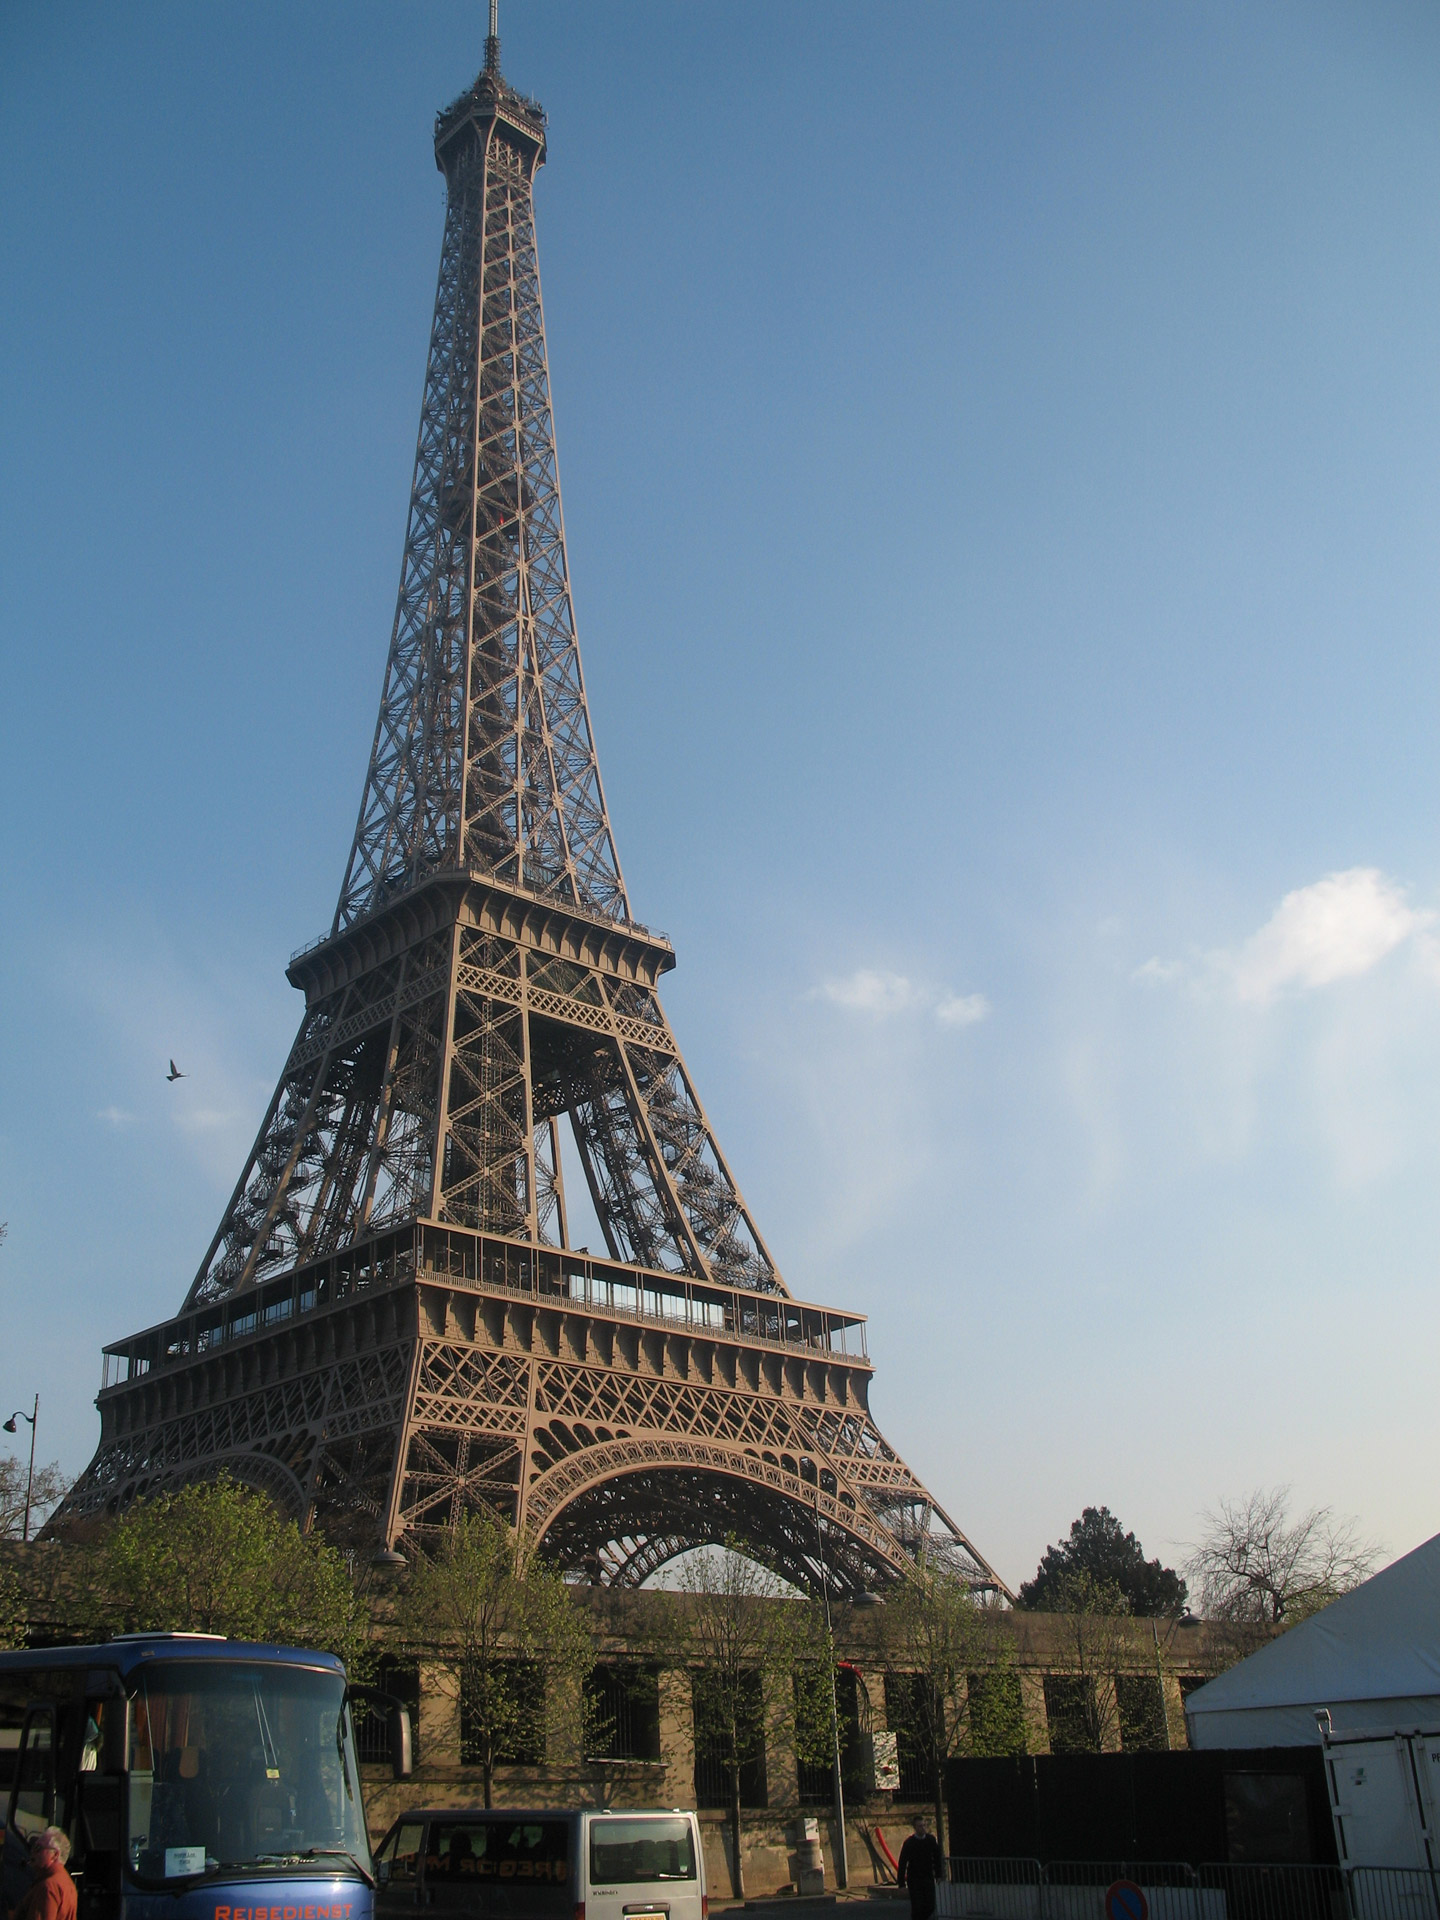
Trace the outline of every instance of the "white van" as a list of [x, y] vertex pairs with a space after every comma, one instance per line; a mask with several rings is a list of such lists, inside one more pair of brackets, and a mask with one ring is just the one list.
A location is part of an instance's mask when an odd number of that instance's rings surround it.
[[400, 1815], [376, 1850], [376, 1920], [398, 1920], [420, 1908], [464, 1920], [709, 1920], [701, 1837], [696, 1814], [682, 1810], [615, 1810], [424, 1808]]

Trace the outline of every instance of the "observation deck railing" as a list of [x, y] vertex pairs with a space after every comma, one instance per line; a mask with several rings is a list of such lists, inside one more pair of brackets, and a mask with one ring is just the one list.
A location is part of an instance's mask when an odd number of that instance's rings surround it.
[[259, 1337], [294, 1319], [360, 1296], [419, 1282], [528, 1300], [540, 1308], [585, 1312], [603, 1320], [623, 1320], [659, 1330], [756, 1343], [794, 1357], [869, 1365], [865, 1316], [748, 1289], [645, 1269], [576, 1251], [541, 1247], [424, 1220], [407, 1224], [248, 1288], [226, 1300], [203, 1305], [104, 1349], [101, 1392], [245, 1340]]

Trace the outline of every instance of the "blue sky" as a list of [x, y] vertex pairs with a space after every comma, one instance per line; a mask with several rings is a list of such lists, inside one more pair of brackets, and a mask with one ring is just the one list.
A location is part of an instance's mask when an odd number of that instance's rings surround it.
[[[619, 848], [637, 913], [677, 942], [666, 1005], [726, 1151], [793, 1291], [869, 1312], [880, 1424], [1007, 1578], [1023, 1579], [1084, 1503], [1103, 1502], [1172, 1559], [1216, 1499], [1276, 1481], [1351, 1515], [1395, 1554], [1437, 1530], [1426, 1437], [1440, 1314], [1440, 647], [1440, 124], [1440, 17], [1426, 5], [576, 5], [504, 0], [504, 68], [552, 119], [537, 208], [570, 554], [593, 715]], [[41, 1451], [78, 1470], [94, 1447], [100, 1345], [177, 1308], [227, 1197], [299, 1019], [284, 960], [329, 921], [354, 823], [394, 600], [443, 204], [429, 124], [480, 63], [481, 5], [11, 5], [0, 12], [0, 1138], [0, 1400], [42, 1395]]]

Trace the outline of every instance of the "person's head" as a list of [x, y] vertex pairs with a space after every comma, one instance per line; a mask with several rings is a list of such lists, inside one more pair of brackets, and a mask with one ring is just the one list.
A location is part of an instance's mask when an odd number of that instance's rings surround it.
[[41, 1869], [54, 1865], [64, 1866], [68, 1860], [70, 1849], [70, 1840], [61, 1828], [48, 1826], [34, 1836], [30, 1844], [30, 1859], [32, 1866]]
[[924, 1814], [918, 1814], [914, 1817], [913, 1828], [916, 1837], [924, 1837], [927, 1831], [927, 1823]]

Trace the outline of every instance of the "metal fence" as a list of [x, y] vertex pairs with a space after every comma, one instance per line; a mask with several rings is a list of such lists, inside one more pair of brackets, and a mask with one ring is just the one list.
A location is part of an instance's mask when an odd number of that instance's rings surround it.
[[937, 1886], [937, 1920], [1043, 1920], [1043, 1870], [1037, 1860], [1018, 1858], [966, 1858], [951, 1859], [948, 1863], [948, 1879]]
[[1129, 1881], [1143, 1890], [1150, 1920], [1440, 1920], [1440, 1874], [1421, 1869], [1278, 1864], [1191, 1864], [1176, 1862], [1042, 1862], [1026, 1858], [953, 1857], [947, 1864], [948, 1879], [937, 1887], [937, 1920], [1106, 1920], [1105, 1893], [1116, 1881]]
[[1044, 1868], [1045, 1903], [1041, 1920], [1106, 1920], [1105, 1892], [1115, 1881], [1127, 1881], [1142, 1888], [1151, 1920], [1226, 1920], [1223, 1901], [1202, 1887], [1193, 1868], [1184, 1862], [1139, 1862], [1119, 1860], [1107, 1862], [1050, 1862]]
[[1440, 1876], [1428, 1870], [1352, 1867], [1348, 1872], [1351, 1920], [1440, 1920]]
[[1347, 1871], [1339, 1866], [1284, 1864], [1204, 1864], [1199, 1869], [1202, 1886], [1223, 1899], [1223, 1920], [1352, 1920]]

